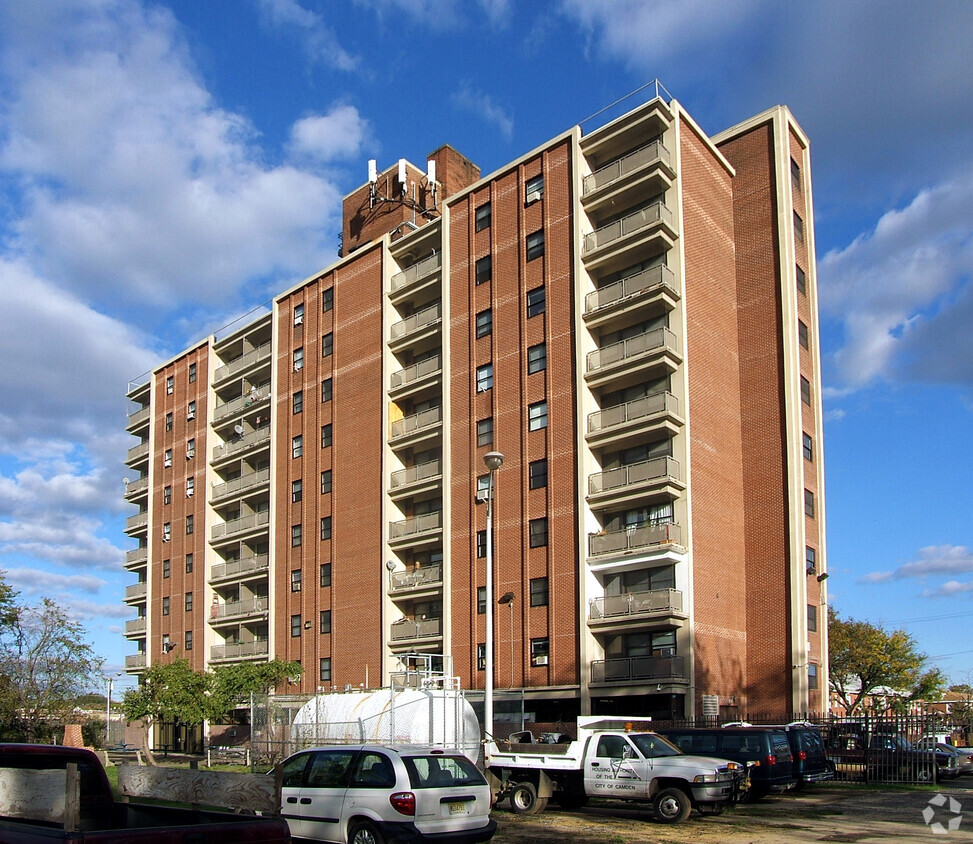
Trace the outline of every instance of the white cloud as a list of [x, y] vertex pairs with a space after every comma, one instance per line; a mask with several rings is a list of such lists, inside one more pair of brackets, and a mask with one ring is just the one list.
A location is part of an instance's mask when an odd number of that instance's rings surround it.
[[504, 139], [510, 140], [513, 134], [514, 122], [508, 111], [495, 103], [490, 96], [473, 88], [468, 82], [464, 82], [459, 89], [452, 95], [451, 100], [458, 108], [476, 115], [486, 123], [497, 127]]
[[[861, 578], [861, 582], [870, 583], [881, 583], [912, 578], [923, 578], [929, 576], [973, 573], [973, 551], [964, 546], [942, 545], [922, 547], [918, 553], [918, 558], [890, 571], [868, 573]], [[947, 584], [938, 589], [946, 589]]]
[[325, 115], [309, 115], [299, 120], [292, 126], [290, 146], [292, 153], [298, 157], [305, 157], [324, 163], [343, 158], [352, 158], [359, 155], [362, 145], [367, 139], [369, 130], [368, 123], [359, 113], [355, 107], [348, 105], [336, 105]]
[[59, 594], [78, 591], [95, 594], [105, 585], [105, 581], [99, 578], [87, 575], [63, 575], [32, 568], [11, 568], [4, 571], [4, 576], [10, 586], [21, 593], [21, 597], [46, 597], [54, 591]]
[[258, 0], [258, 7], [266, 24], [275, 28], [294, 31], [300, 36], [306, 54], [311, 61], [320, 62], [343, 71], [354, 71], [359, 65], [359, 60], [342, 47], [333, 31], [327, 24], [322, 15], [305, 8], [294, 0]]
[[961, 582], [953, 580], [945, 583], [935, 588], [926, 590], [921, 593], [921, 597], [952, 597], [966, 595], [973, 593], [973, 582]]

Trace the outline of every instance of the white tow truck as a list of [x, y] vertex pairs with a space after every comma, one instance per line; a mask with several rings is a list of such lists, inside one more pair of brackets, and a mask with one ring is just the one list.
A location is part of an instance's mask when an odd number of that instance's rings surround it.
[[749, 787], [745, 765], [722, 759], [687, 755], [653, 731], [634, 728], [645, 719], [589, 716], [578, 718], [577, 741], [565, 736], [544, 735], [540, 741], [529, 732], [514, 733], [507, 741], [487, 741], [483, 749], [487, 780], [493, 790], [495, 802], [508, 797], [511, 810], [517, 813], [532, 814], [543, 810], [552, 796], [563, 808], [582, 808], [590, 798], [609, 798], [649, 803], [658, 821], [671, 824], [685, 820], [694, 808], [705, 814], [718, 814]]

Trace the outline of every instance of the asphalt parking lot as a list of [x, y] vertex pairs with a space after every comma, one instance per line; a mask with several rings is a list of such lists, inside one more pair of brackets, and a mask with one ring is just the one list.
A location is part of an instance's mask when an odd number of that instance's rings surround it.
[[672, 844], [775, 844], [782, 842], [929, 842], [973, 842], [973, 777], [965, 777], [933, 787], [885, 787], [824, 784], [796, 793], [768, 797], [754, 804], [738, 806], [717, 817], [703, 817], [694, 813], [684, 824], [666, 825], [655, 822], [649, 809], [633, 809], [630, 803], [595, 802], [582, 811], [565, 812], [553, 808], [532, 816], [514, 815], [501, 804], [493, 814], [499, 829], [494, 841], [500, 844], [549, 844], [565, 842], [580, 844], [621, 844], [646, 842]]

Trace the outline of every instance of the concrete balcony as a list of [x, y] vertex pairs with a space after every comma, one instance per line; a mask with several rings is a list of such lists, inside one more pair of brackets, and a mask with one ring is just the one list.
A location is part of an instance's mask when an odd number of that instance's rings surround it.
[[211, 540], [214, 541], [236, 538], [249, 533], [262, 530], [268, 526], [270, 514], [268, 510], [263, 512], [255, 513], [227, 521], [221, 524], [213, 525], [211, 531]]
[[393, 649], [402, 648], [407, 648], [442, 638], [442, 618], [429, 618], [416, 621], [411, 619], [401, 619], [391, 624], [390, 629], [390, 644]]
[[127, 551], [125, 557], [125, 568], [131, 570], [141, 568], [147, 566], [148, 550], [147, 546]]
[[681, 528], [678, 524], [667, 523], [656, 525], [649, 525], [589, 535], [589, 557], [596, 558], [617, 555], [643, 554], [667, 546], [682, 546]]
[[216, 446], [213, 450], [213, 461], [218, 461], [232, 456], [236, 456], [268, 445], [270, 440], [270, 426], [249, 432], [237, 439]]
[[270, 476], [270, 470], [266, 469], [256, 472], [248, 473], [229, 481], [213, 485], [211, 489], [210, 500], [213, 503], [242, 495], [269, 484]]
[[209, 615], [210, 624], [214, 626], [225, 623], [237, 623], [242, 620], [267, 617], [269, 608], [269, 597], [257, 597], [244, 600], [211, 605]]
[[144, 602], [147, 596], [147, 582], [140, 582], [126, 586], [125, 599], [126, 603], [135, 603]]
[[128, 450], [125, 462], [128, 466], [133, 467], [148, 461], [150, 443], [146, 441], [135, 446]]
[[140, 533], [144, 533], [148, 527], [149, 515], [148, 511], [143, 511], [127, 518], [125, 525], [125, 532], [130, 535]]
[[266, 575], [269, 567], [269, 555], [264, 554], [213, 565], [208, 579], [211, 584], [223, 581], [231, 581], [240, 580], [258, 575]]
[[125, 637], [144, 636], [147, 629], [147, 620], [144, 616], [125, 622]]
[[634, 261], [657, 256], [672, 248], [677, 237], [677, 230], [672, 212], [663, 202], [657, 202], [605, 225], [584, 236], [582, 257], [589, 271], [621, 269], [625, 265], [631, 266]]
[[[216, 427], [229, 421], [242, 413], [252, 410], [256, 410], [270, 399], [270, 392], [268, 388], [262, 391], [257, 391], [217, 405], [214, 412], [212, 425]], [[269, 415], [271, 405], [267, 404], [265, 409]]]
[[146, 668], [147, 664], [147, 658], [145, 653], [139, 653], [132, 655], [126, 655], [125, 660], [125, 669], [128, 671], [135, 671]]
[[149, 480], [147, 476], [132, 481], [125, 486], [124, 497], [129, 501], [133, 501], [142, 498], [148, 494]]
[[239, 660], [252, 660], [266, 658], [269, 654], [269, 641], [265, 639], [256, 641], [211, 646], [210, 657], [211, 662], [219, 662]]
[[151, 417], [151, 408], [147, 406], [140, 408], [129, 414], [126, 426], [126, 430], [131, 433], [136, 431], [148, 425]]
[[636, 321], [635, 316], [650, 317], [675, 308], [681, 296], [676, 276], [667, 266], [655, 266], [601, 287], [585, 296], [584, 319], [589, 328], [608, 328], [617, 323]]
[[395, 500], [440, 489], [442, 482], [442, 464], [440, 460], [434, 460], [393, 472], [390, 478], [390, 487], [389, 494]]
[[594, 412], [588, 415], [586, 439], [591, 447], [621, 446], [632, 437], [659, 439], [661, 435], [674, 436], [685, 422], [679, 414], [679, 402], [675, 396], [667, 392], [658, 392], [645, 397]]
[[442, 428], [442, 410], [438, 407], [434, 407], [416, 414], [393, 421], [390, 425], [390, 445], [393, 449], [406, 447], [438, 437]]
[[441, 326], [441, 302], [436, 303], [415, 313], [403, 320], [392, 324], [390, 331], [389, 348], [394, 352], [398, 352], [434, 337], [438, 337]]
[[409, 396], [413, 397], [425, 391], [434, 388], [441, 392], [442, 376], [442, 364], [440, 355], [435, 355], [418, 363], [393, 373], [390, 378], [389, 396], [393, 399], [399, 399]]
[[665, 623], [667, 627], [680, 627], [688, 616], [683, 607], [683, 595], [681, 591], [673, 589], [661, 589], [641, 592], [632, 592], [589, 599], [588, 623], [590, 628], [603, 632], [625, 629], [633, 625], [641, 628], [653, 622]]
[[389, 545], [394, 548], [413, 547], [418, 547], [430, 544], [441, 538], [442, 532], [442, 511], [437, 511], [423, 514], [389, 524]]
[[681, 656], [661, 657], [640, 656], [593, 661], [591, 665], [591, 685], [627, 684], [644, 682], [661, 683], [688, 683], [686, 658]]
[[214, 373], [213, 380], [214, 387], [236, 375], [240, 375], [270, 359], [271, 355], [271, 343], [268, 342], [246, 353], [224, 365], [217, 368]]
[[389, 298], [394, 304], [403, 301], [425, 288], [438, 283], [441, 278], [441, 253], [438, 252], [429, 256], [400, 272], [396, 273], [391, 277]]
[[593, 350], [586, 357], [585, 381], [592, 387], [621, 387], [647, 380], [652, 376], [675, 372], [682, 360], [677, 336], [668, 328], [660, 327]]
[[675, 175], [671, 152], [658, 139], [634, 151], [608, 162], [586, 177], [583, 182], [582, 202], [588, 213], [595, 213], [604, 208], [616, 208], [634, 205], [640, 197], [659, 195], [672, 186]]
[[394, 596], [408, 594], [411, 599], [415, 592], [429, 590], [437, 591], [442, 585], [442, 565], [430, 565], [419, 568], [405, 571], [392, 571], [390, 578], [390, 593]]
[[620, 506], [639, 500], [650, 499], [676, 498], [686, 487], [680, 476], [681, 472], [679, 462], [667, 455], [589, 475], [587, 500], [593, 507]]

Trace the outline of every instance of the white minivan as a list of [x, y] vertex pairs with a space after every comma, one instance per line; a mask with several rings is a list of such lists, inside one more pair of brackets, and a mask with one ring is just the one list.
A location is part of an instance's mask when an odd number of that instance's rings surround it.
[[496, 823], [490, 818], [491, 792], [483, 776], [468, 758], [456, 751], [426, 746], [355, 745], [310, 748], [288, 757], [282, 765], [281, 810], [294, 838], [348, 844], [384, 844], [388, 842], [445, 842], [452, 844], [475, 844], [491, 840], [496, 831]]

